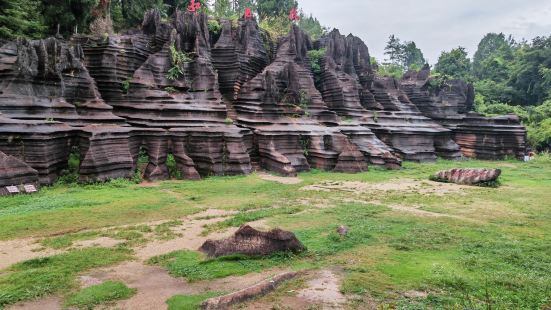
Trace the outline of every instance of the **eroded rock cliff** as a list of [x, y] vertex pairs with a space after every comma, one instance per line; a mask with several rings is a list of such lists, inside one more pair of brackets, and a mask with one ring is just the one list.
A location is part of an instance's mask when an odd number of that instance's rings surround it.
[[[455, 159], [462, 155], [495, 159], [507, 155], [519, 156], [524, 150], [524, 129], [515, 117], [486, 118], [468, 112], [472, 105], [473, 87], [458, 80], [434, 88], [427, 71], [410, 72], [400, 81], [374, 75], [367, 46], [357, 37], [341, 35], [336, 29], [315, 43], [295, 25], [291, 29], [289, 35], [274, 42], [268, 41], [254, 19], [243, 19], [236, 22], [223, 21], [220, 34], [209, 33], [207, 15], [177, 11], [169, 20], [162, 20], [158, 11], [152, 10], [145, 14], [141, 29], [101, 38], [77, 36], [66, 42], [51, 38], [33, 41], [21, 40], [4, 43], [0, 49], [0, 150], [3, 154], [0, 168], [10, 179], [6, 184], [32, 179], [34, 170], [41, 184], [52, 184], [67, 166], [71, 151], [80, 158], [79, 171], [81, 181], [90, 182], [132, 176], [141, 164], [145, 179], [160, 180], [171, 177], [167, 162], [174, 157], [176, 175], [189, 179], [197, 179], [203, 176], [246, 174], [259, 167], [289, 176], [313, 168], [343, 172], [366, 171], [369, 163], [399, 169], [402, 160], [429, 161], [439, 156]], [[322, 48], [323, 54], [315, 71], [308, 51]]]

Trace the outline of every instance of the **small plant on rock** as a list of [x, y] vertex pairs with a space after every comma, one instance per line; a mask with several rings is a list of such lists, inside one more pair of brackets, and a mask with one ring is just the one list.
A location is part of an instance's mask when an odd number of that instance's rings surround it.
[[170, 47], [170, 52], [172, 64], [172, 67], [169, 69], [166, 77], [170, 80], [175, 80], [179, 78], [184, 74], [183, 65], [192, 61], [191, 56], [187, 53], [177, 50], [173, 43]]

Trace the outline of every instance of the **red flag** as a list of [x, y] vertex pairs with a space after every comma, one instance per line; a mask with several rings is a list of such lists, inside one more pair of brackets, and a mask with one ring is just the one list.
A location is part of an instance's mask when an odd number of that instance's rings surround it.
[[292, 21], [299, 21], [300, 19], [300, 17], [297, 13], [297, 11], [295, 7], [293, 7], [289, 13], [289, 19]]
[[195, 2], [195, 0], [191, 0], [189, 5], [187, 9], [190, 12], [196, 13], [201, 7], [201, 3], [199, 2]]
[[252, 12], [250, 8], [248, 7], [246, 8], [245, 9], [244, 18], [247, 19], [252, 19]]

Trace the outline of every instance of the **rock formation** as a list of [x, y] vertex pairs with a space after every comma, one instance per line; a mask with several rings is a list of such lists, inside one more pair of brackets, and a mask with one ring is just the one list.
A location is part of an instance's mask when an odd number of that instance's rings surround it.
[[451, 132], [437, 123], [421, 114], [416, 106], [412, 104], [404, 92], [400, 89], [397, 81], [392, 78], [375, 76], [371, 64], [368, 49], [360, 39], [351, 35], [346, 37], [340, 34], [338, 30], [334, 30], [320, 41], [319, 47], [325, 49], [325, 55], [321, 61], [322, 72], [320, 76], [319, 88], [327, 105], [341, 117], [350, 119], [369, 129], [376, 134], [377, 138], [389, 146], [389, 151], [394, 152], [402, 159], [420, 161], [430, 161], [435, 159], [437, 155], [447, 158], [454, 159], [460, 157], [459, 148], [451, 139]]
[[437, 81], [430, 77], [430, 69], [427, 65], [423, 70], [406, 72], [399, 85], [424, 115], [433, 119], [440, 124], [451, 130], [455, 141], [460, 147], [464, 156], [485, 159], [501, 159], [507, 156], [522, 158], [525, 152], [526, 131], [517, 116], [513, 115], [494, 117], [484, 117], [476, 113], [468, 112], [473, 108], [474, 96], [473, 86], [463, 81], [456, 80], [446, 81]]
[[[428, 161], [440, 156], [453, 159], [462, 155], [485, 158], [498, 158], [523, 153], [525, 130], [514, 116], [487, 118], [468, 112], [472, 105], [472, 87], [461, 81], [450, 82], [444, 87], [433, 88], [427, 71], [409, 73], [400, 81], [374, 75], [368, 49], [360, 39], [351, 35], [344, 37], [336, 29], [315, 43], [298, 27], [293, 26], [288, 36], [273, 42], [261, 30], [254, 19], [244, 19], [237, 22], [222, 21], [222, 31], [216, 34], [209, 32], [207, 15], [178, 11], [166, 22], [157, 10], [150, 10], [145, 15], [141, 29], [101, 38], [80, 35], [64, 41], [53, 38], [32, 41], [21, 39], [0, 45], [0, 151], [21, 161], [36, 171], [41, 184], [52, 184], [67, 166], [69, 154], [74, 153], [80, 158], [79, 174], [81, 182], [93, 182], [134, 175], [141, 155], [148, 156], [142, 177], [151, 180], [162, 180], [171, 177], [166, 161], [171, 155], [176, 163], [177, 175], [187, 179], [197, 179], [204, 176], [246, 174], [259, 167], [289, 176], [313, 168], [343, 172], [366, 172], [369, 163], [397, 169], [403, 160]], [[315, 49], [325, 49], [315, 71], [308, 52]], [[18, 164], [7, 174], [14, 184], [21, 180], [18, 170], [26, 170]]]
[[441, 171], [435, 174], [431, 179], [443, 182], [449, 182], [453, 183], [469, 185], [486, 184], [497, 181], [498, 177], [502, 174], [500, 169], [452, 169], [450, 170]]
[[221, 240], [207, 240], [199, 249], [210, 257], [216, 257], [234, 254], [240, 254], [250, 256], [263, 256], [272, 254], [276, 252], [292, 252], [296, 253], [305, 250], [305, 248], [292, 232], [285, 231], [280, 229], [274, 229], [268, 232], [259, 231], [247, 225], [239, 228], [232, 237]]
[[7, 194], [7, 193], [4, 187], [11, 186], [16, 186], [26, 184], [31, 184], [35, 185], [38, 184], [38, 172], [34, 169], [29, 166], [21, 160], [13, 156], [7, 155], [0, 151], [0, 195]]

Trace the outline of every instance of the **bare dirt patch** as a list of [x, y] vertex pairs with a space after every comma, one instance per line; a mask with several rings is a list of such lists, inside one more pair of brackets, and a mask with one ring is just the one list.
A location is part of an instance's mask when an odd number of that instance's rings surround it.
[[324, 309], [337, 309], [342, 307], [342, 305], [346, 303], [346, 298], [340, 291], [340, 279], [333, 270], [327, 269], [323, 269], [316, 273], [314, 277], [307, 282], [307, 287], [298, 292], [297, 297], [301, 298], [313, 303], [322, 304]]
[[62, 300], [58, 297], [47, 297], [49, 298], [40, 299], [14, 305], [8, 307], [7, 310], [57, 310], [62, 309]]
[[107, 237], [100, 237], [95, 239], [85, 240], [75, 241], [73, 244], [74, 247], [114, 247], [122, 243], [123, 243], [123, 241]]
[[302, 180], [297, 177], [285, 177], [272, 175], [265, 172], [257, 172], [258, 176], [262, 179], [268, 181], [278, 182], [278, 183], [290, 185], [294, 184], [298, 184], [302, 182]]
[[303, 187], [302, 190], [323, 191], [327, 192], [336, 191], [358, 194], [383, 191], [394, 191], [424, 194], [429, 194], [441, 196], [453, 193], [462, 193], [467, 189], [473, 189], [474, 187], [449, 183], [442, 183], [425, 180], [400, 179], [379, 183], [370, 183], [353, 181], [327, 181]]
[[42, 257], [54, 255], [64, 252], [65, 251], [44, 248], [39, 244], [37, 239], [31, 238], [26, 239], [20, 239], [5, 241], [0, 241], [0, 269], [6, 268], [16, 263], [27, 260]]

